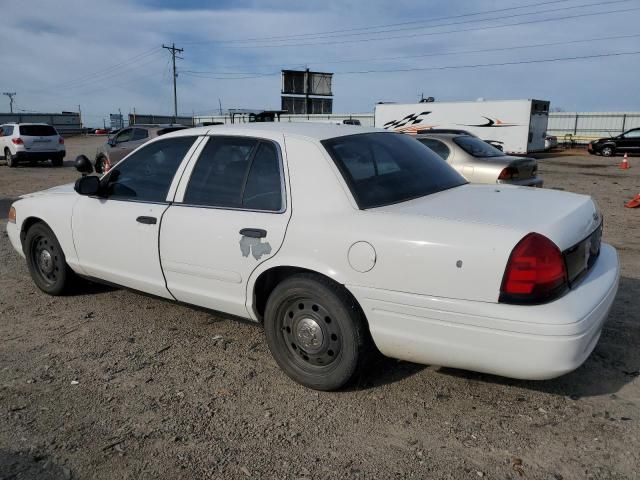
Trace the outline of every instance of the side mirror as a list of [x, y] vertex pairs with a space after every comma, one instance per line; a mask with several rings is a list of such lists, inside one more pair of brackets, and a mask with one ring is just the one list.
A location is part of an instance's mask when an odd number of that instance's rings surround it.
[[110, 137], [107, 142], [109, 146], [113, 147], [114, 146], [115, 146], [117, 142], [116, 141], [115, 137]]
[[84, 155], [79, 155], [76, 159], [74, 164], [77, 171], [83, 174], [83, 175], [93, 173], [93, 166], [88, 158]]
[[100, 188], [100, 179], [95, 176], [85, 176], [78, 179], [75, 183], [74, 189], [78, 194], [83, 195], [98, 195]]

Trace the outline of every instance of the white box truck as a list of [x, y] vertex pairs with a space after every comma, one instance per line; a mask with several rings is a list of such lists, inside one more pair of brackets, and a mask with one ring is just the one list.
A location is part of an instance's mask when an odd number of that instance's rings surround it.
[[467, 102], [431, 102], [412, 104], [399, 104], [389, 103], [377, 104], [375, 108], [374, 126], [412, 134], [431, 129], [450, 129], [467, 131], [482, 139], [501, 146], [504, 152], [522, 154], [544, 150], [550, 101], [532, 100], [473, 101]]

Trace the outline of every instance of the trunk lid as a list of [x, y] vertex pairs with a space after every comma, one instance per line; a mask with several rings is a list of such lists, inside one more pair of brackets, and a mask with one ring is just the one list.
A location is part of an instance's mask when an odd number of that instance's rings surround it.
[[601, 222], [601, 217], [591, 197], [562, 191], [503, 185], [496, 186], [468, 184], [438, 193], [393, 205], [378, 208], [373, 210], [403, 215], [420, 216], [445, 219], [460, 222], [499, 226], [519, 231], [523, 236], [531, 232], [536, 232], [547, 236], [563, 251], [576, 245], [596, 230]]

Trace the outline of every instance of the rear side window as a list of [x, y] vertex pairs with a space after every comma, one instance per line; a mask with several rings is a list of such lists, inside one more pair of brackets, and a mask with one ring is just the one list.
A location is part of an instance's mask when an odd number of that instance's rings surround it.
[[480, 158], [486, 158], [504, 156], [503, 152], [486, 142], [476, 137], [464, 136], [454, 137], [453, 141], [466, 152], [475, 157]]
[[19, 125], [19, 134], [25, 136], [58, 136], [57, 132], [52, 126], [46, 125]]
[[143, 147], [131, 155], [124, 161], [118, 164], [111, 170], [106, 178], [108, 182], [108, 197], [115, 199], [154, 202], [165, 202], [169, 188], [178, 168], [189, 149], [194, 142], [196, 137], [179, 137], [153, 142]]
[[254, 210], [277, 211], [282, 210], [282, 172], [280, 158], [276, 146], [271, 142], [250, 138], [210, 138], [195, 166], [186, 189], [183, 202], [186, 204], [226, 208], [238, 208]]
[[434, 139], [426, 138], [420, 138], [419, 141], [428, 147], [445, 160], [449, 157], [450, 149], [442, 142]]
[[367, 133], [329, 139], [321, 142], [332, 157], [352, 192], [359, 208], [364, 209], [398, 203], [465, 184], [466, 180], [436, 154], [415, 139], [404, 135], [392, 133]]
[[6, 125], [1, 127], [0, 127], [2, 131], [0, 134], [0, 136], [11, 136], [13, 133], [13, 126]]
[[135, 128], [133, 132], [132, 140], [134, 141], [141, 140], [148, 138], [149, 135], [147, 130], [145, 129], [139, 128]]

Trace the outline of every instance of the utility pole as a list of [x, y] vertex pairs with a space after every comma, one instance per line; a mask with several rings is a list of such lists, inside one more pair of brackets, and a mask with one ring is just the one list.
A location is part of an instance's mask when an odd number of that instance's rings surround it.
[[13, 98], [16, 94], [16, 92], [3, 92], [3, 95], [8, 96], [10, 100], [10, 113], [13, 113], [13, 105], [14, 101]]
[[183, 53], [184, 49], [175, 47], [175, 42], [170, 46], [165, 46], [163, 43], [162, 48], [166, 49], [170, 51], [172, 56], [173, 76], [174, 105], [174, 115], [177, 119], [178, 114], [177, 103], [177, 93], [176, 82], [177, 78], [176, 67], [176, 52]]

